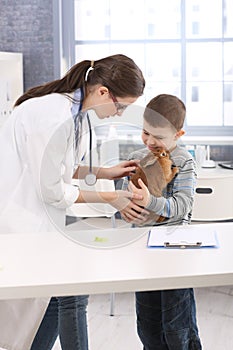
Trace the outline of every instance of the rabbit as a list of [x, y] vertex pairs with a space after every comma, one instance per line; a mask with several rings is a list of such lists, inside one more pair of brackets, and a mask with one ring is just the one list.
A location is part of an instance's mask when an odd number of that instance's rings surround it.
[[[174, 166], [170, 157], [170, 152], [161, 147], [157, 147], [153, 152], [150, 151], [140, 162], [139, 166], [136, 170], [134, 174], [130, 176], [130, 181], [139, 189], [138, 180], [140, 178], [148, 188], [149, 192], [156, 197], [162, 197], [162, 192], [166, 187], [169, 182], [173, 179], [178, 172], [178, 167]], [[154, 222], [162, 222], [166, 218], [153, 212], [151, 212], [148, 216], [146, 223]]]

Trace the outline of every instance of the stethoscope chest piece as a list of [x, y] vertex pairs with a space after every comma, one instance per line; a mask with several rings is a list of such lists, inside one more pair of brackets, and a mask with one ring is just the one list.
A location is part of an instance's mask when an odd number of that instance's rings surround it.
[[88, 186], [92, 186], [96, 184], [97, 179], [95, 174], [92, 173], [88, 173], [85, 177], [85, 182]]

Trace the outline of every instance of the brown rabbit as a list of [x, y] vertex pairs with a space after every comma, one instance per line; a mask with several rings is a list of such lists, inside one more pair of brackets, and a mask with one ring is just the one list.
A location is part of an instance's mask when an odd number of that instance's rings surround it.
[[[157, 147], [154, 152], [149, 152], [140, 162], [139, 166], [134, 174], [129, 178], [137, 188], [139, 188], [138, 179], [141, 178], [144, 183], [148, 188], [149, 192], [153, 195], [157, 197], [161, 197], [163, 189], [166, 188], [167, 184], [171, 181], [178, 172], [178, 167], [172, 167], [172, 160], [171, 162], [169, 151], [166, 150], [160, 147]], [[158, 222], [164, 221], [164, 217], [151, 212], [148, 216], [147, 224], [153, 221]]]

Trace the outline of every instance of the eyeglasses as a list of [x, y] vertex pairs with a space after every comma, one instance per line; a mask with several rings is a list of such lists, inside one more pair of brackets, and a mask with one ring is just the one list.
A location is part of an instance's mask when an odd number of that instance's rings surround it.
[[122, 113], [128, 106], [129, 105], [123, 104], [122, 104], [119, 102], [118, 101], [114, 95], [109, 91], [109, 94], [113, 102], [114, 103], [117, 110], [117, 113]]

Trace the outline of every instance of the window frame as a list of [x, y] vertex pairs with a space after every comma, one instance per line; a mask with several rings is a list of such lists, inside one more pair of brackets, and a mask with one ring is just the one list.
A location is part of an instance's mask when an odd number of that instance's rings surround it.
[[[58, 10], [58, 18], [60, 22], [59, 30], [60, 44], [61, 49], [60, 52], [60, 63], [60, 72], [62, 76], [75, 62], [75, 49], [76, 45], [95, 44], [107, 44], [110, 40], [90, 40], [92, 41], [75, 40], [75, 23], [74, 12], [75, 0], [53, 0]], [[167, 42], [172, 43], [181, 43], [181, 94], [180, 98], [186, 103], [186, 47], [188, 43], [215, 42], [225, 43], [226, 42], [233, 42], [233, 38], [185, 38], [185, 0], [181, 0], [181, 39], [166, 39], [158, 40], [160, 39], [148, 40], [120, 40], [124, 44], [137, 43], [159, 43]], [[192, 136], [233, 136], [233, 126], [212, 126], [208, 125], [204, 126], [189, 126], [185, 124], [184, 129], [186, 130], [186, 134]], [[120, 43], [119, 40], [111, 40], [112, 43]], [[222, 79], [222, 89], [224, 89], [224, 79]], [[223, 113], [224, 104], [222, 106], [222, 111]], [[224, 27], [224, 20], [222, 24]]]

